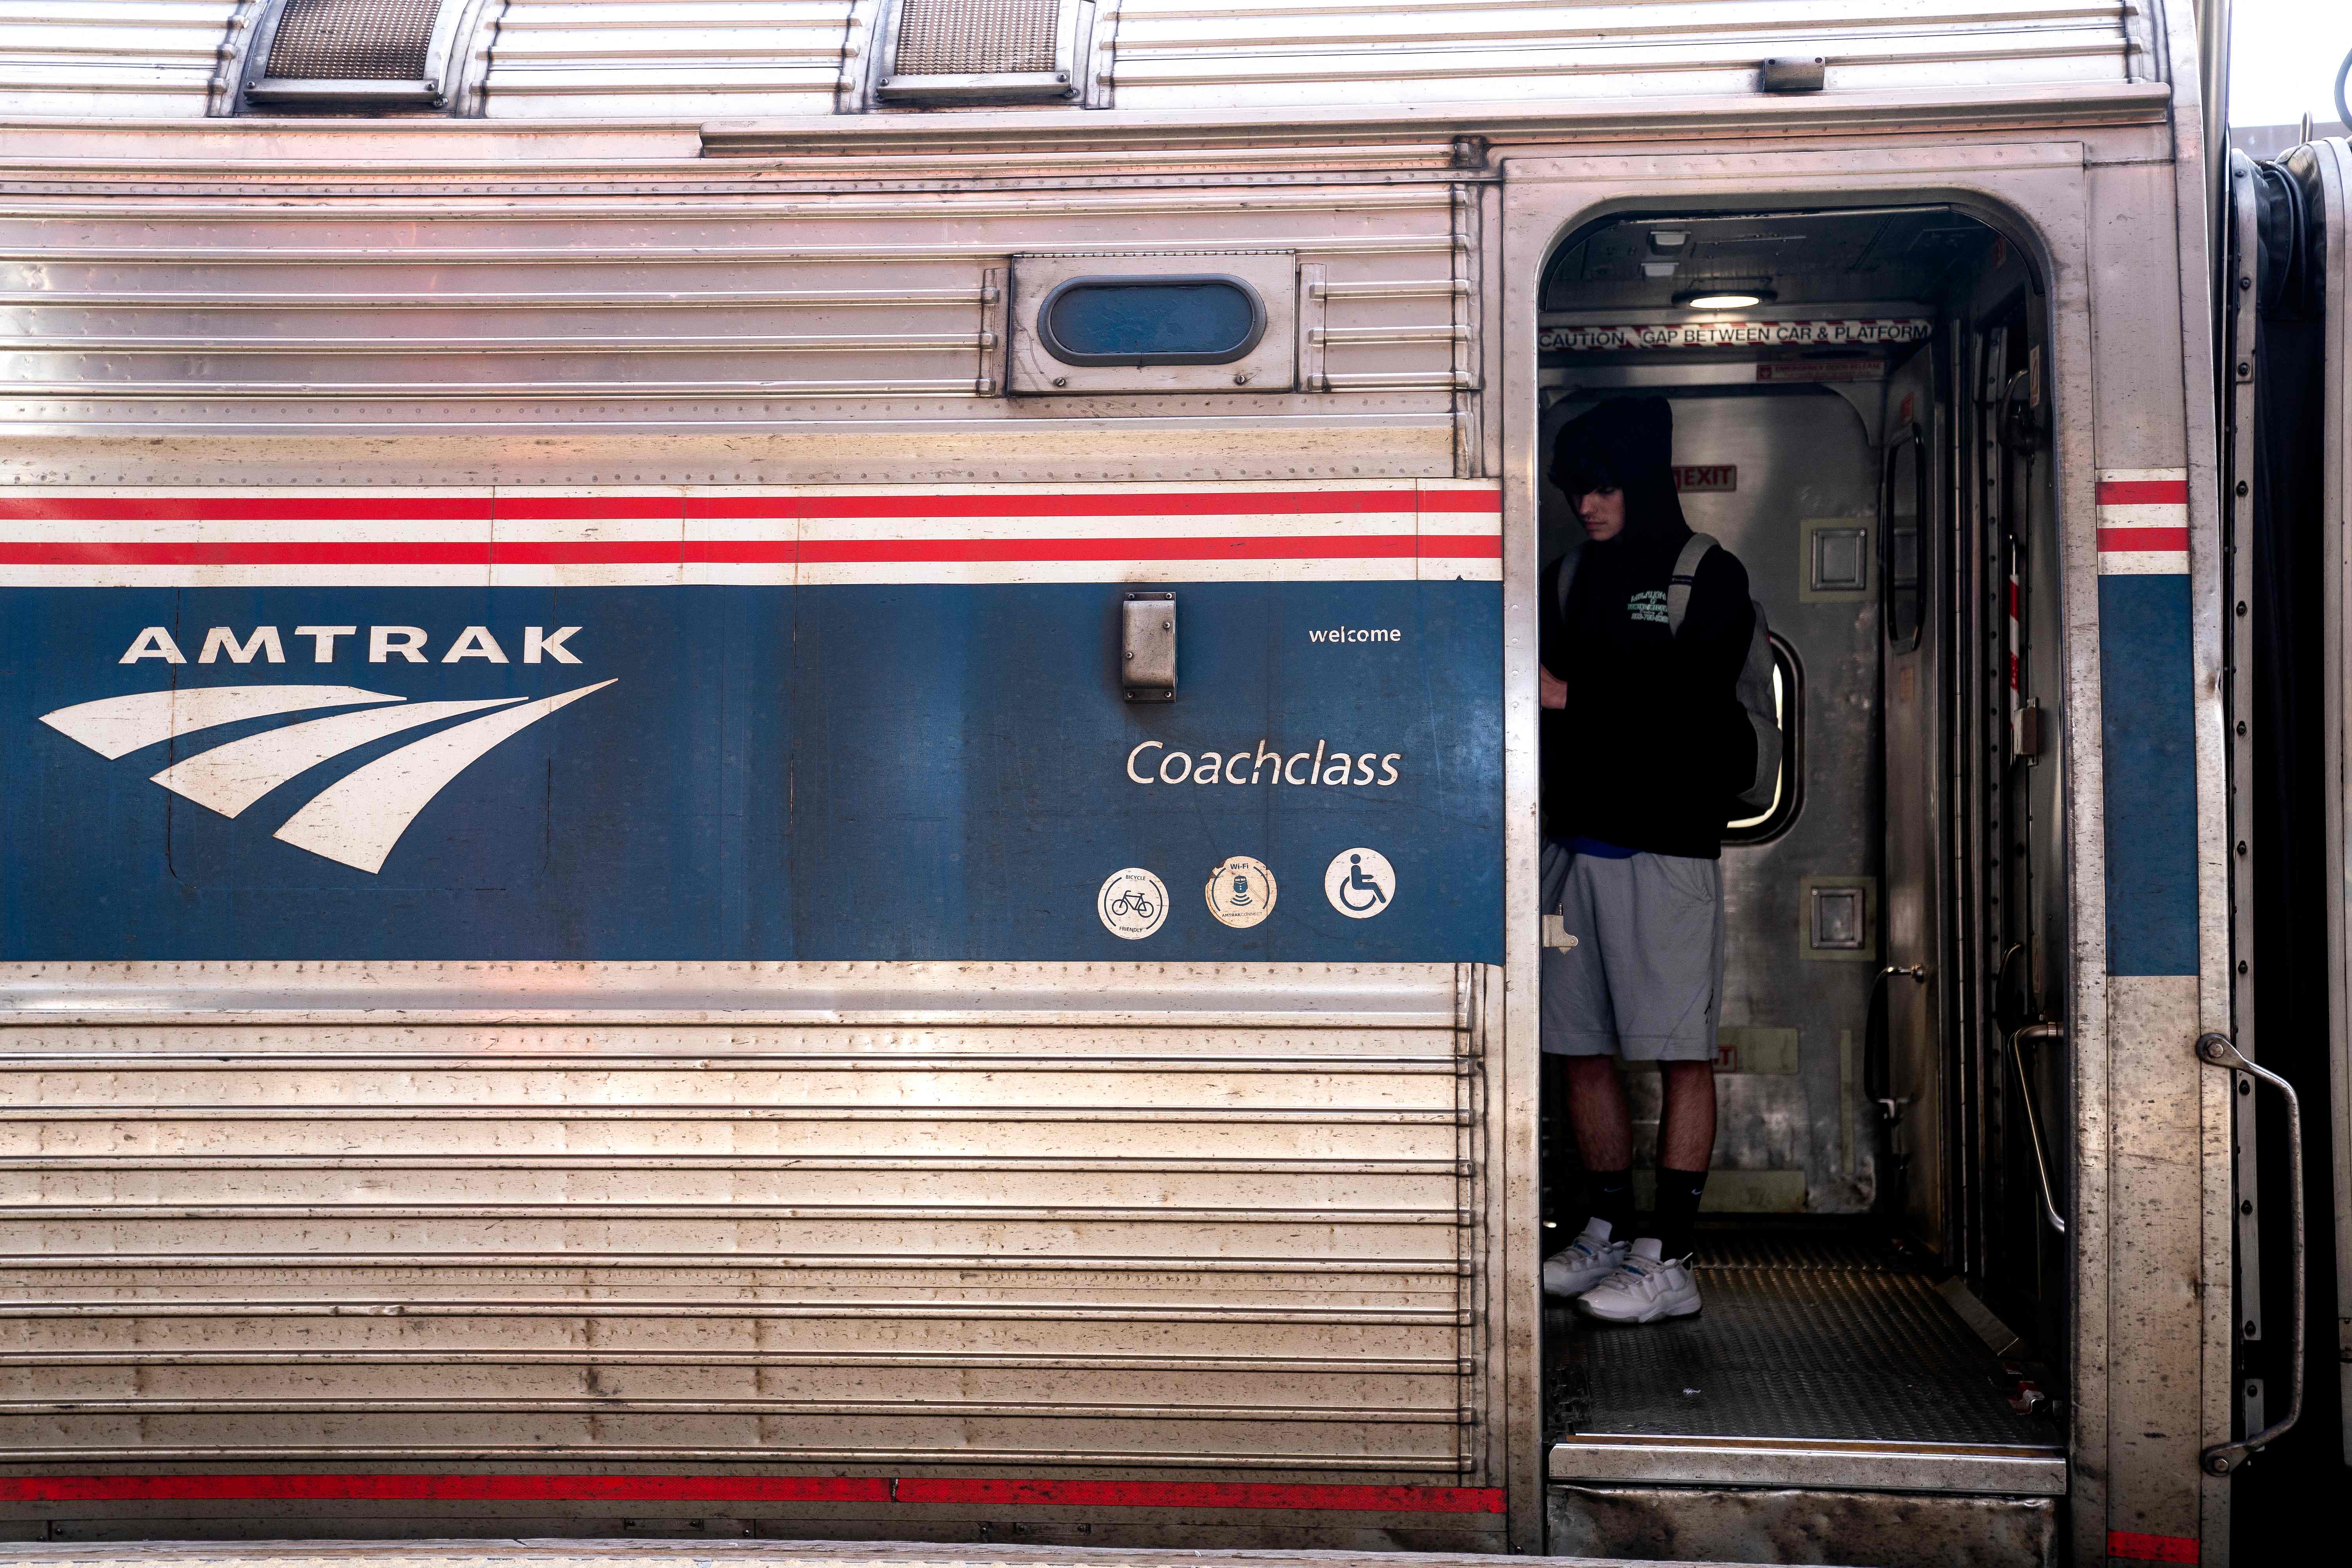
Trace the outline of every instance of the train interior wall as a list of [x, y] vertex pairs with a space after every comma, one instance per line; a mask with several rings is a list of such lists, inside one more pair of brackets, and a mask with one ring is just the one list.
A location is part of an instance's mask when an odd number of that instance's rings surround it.
[[[2072, 1161], [2063, 1032], [2068, 994], [2058, 566], [2042, 290], [2024, 247], [1971, 215], [1921, 206], [1843, 214], [1626, 214], [1570, 236], [1550, 261], [1542, 293], [1540, 466], [1567, 419], [1614, 395], [1663, 395], [1674, 411], [1675, 475], [1687, 521], [1740, 557], [1779, 650], [1783, 726], [1796, 737], [1775, 810], [1732, 829], [1722, 857], [1727, 952], [1717, 1059], [1718, 1130], [1695, 1264], [1706, 1310], [1696, 1318], [1627, 1330], [1583, 1326], [1563, 1302], [1546, 1303], [1550, 1550], [1607, 1555], [1720, 1555], [1736, 1560], [1928, 1562], [1979, 1549], [2030, 1557], [2053, 1551], [2063, 1484], [2067, 1257], [2060, 1230]], [[2042, 1458], [2030, 1484], [1916, 1469], [1915, 1534], [1888, 1521], [1900, 1489], [1774, 1504], [1772, 1460], [1751, 1462], [1727, 1490], [1656, 1456], [1693, 1438], [1889, 1446], [1929, 1455], [1968, 1443]], [[1544, 1125], [1546, 1250], [1566, 1245], [1583, 1217], [1562, 1074], [1547, 1072]], [[1637, 1206], [1647, 1206], [1661, 1095], [1657, 1072], [1632, 1068]], [[1582, 538], [1568, 499], [1546, 484], [1540, 550], [1547, 566]], [[1697, 311], [1678, 301], [1711, 291], [1763, 296], [1748, 309]], [[1773, 1529], [1823, 1554], [1756, 1559]]]

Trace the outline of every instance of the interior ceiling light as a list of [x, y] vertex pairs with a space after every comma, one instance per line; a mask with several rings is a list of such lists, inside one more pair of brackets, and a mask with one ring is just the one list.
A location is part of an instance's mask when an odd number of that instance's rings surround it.
[[1673, 302], [1678, 306], [1699, 310], [1738, 310], [1770, 302], [1778, 297], [1771, 289], [1724, 284], [1717, 284], [1710, 287], [1680, 292], [1673, 296]]

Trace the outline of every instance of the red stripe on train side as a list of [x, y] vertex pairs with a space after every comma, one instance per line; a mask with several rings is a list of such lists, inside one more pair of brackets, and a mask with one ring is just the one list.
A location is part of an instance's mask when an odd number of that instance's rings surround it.
[[1501, 495], [1499, 489], [1422, 491], [1419, 509], [1424, 511], [1453, 511], [1498, 514], [1501, 510]]
[[[310, 564], [344, 566], [385, 565], [453, 565], [487, 566], [492, 563], [492, 548], [486, 542], [0, 542], [0, 565], [229, 566]], [[671, 545], [668, 559], [676, 559], [676, 546]]]
[[891, 1483], [882, 1478], [486, 1475], [211, 1475], [0, 1477], [0, 1501], [295, 1500], [810, 1501], [888, 1501]]
[[2143, 1562], [2197, 1563], [2200, 1560], [2200, 1543], [2198, 1539], [2128, 1531], [2112, 1531], [2107, 1537], [2107, 1554], [2109, 1558]]
[[2103, 552], [2186, 552], [2189, 547], [2189, 531], [2185, 527], [2115, 527], [2097, 530], [2097, 548]]
[[895, 1490], [898, 1501], [994, 1505], [1021, 1504], [1081, 1507], [1123, 1507], [1458, 1513], [1503, 1513], [1507, 1508], [1502, 1489], [1347, 1485], [1294, 1485], [1275, 1483], [1136, 1482], [1045, 1479], [924, 1478], [898, 1479]]
[[235, 1475], [0, 1477], [0, 1502], [67, 1502], [190, 1500], [471, 1500], [748, 1502], [903, 1502], [1112, 1508], [1173, 1508], [1499, 1515], [1507, 1510], [1502, 1489], [1257, 1483], [1088, 1481], [1051, 1479], [542, 1475], [289, 1474]]
[[498, 542], [0, 542], [0, 565], [216, 567], [305, 565], [342, 566], [634, 564], [829, 563], [1034, 563], [1158, 560], [1172, 561], [1407, 559], [1414, 556], [1500, 558], [1499, 536], [1395, 534], [1355, 536], [1303, 535], [1076, 539], [770, 541], [506, 541]]
[[2101, 480], [2096, 485], [2096, 500], [2098, 505], [2155, 504], [2187, 505], [2189, 498], [2187, 479], [2152, 480]]
[[1500, 513], [1500, 492], [1494, 489], [1420, 491], [1405, 487], [1391, 489], [1038, 494], [950, 494], [898, 493], [721, 496], [664, 494], [552, 496], [516, 493], [428, 497], [318, 494], [258, 496], [0, 496], [0, 521], [64, 521], [364, 520], [378, 521], [665, 519], [684, 516], [839, 518], [1383, 514], [1412, 512]]
[[[925, 495], [921, 494], [811, 495], [797, 497], [798, 516], [812, 519], [940, 517], [1156, 516], [1292, 515], [1327, 513], [1403, 513], [1416, 510], [1416, 493], [1408, 488], [1386, 490], [1309, 492], [1169, 492], [1041, 495], [979, 494]], [[754, 498], [697, 498], [698, 515], [726, 515], [714, 506]]]
[[803, 563], [1029, 563], [1139, 561], [1391, 559], [1415, 557], [1418, 542], [1413, 534], [1351, 537], [1279, 536], [1011, 540], [804, 540], [798, 549]]

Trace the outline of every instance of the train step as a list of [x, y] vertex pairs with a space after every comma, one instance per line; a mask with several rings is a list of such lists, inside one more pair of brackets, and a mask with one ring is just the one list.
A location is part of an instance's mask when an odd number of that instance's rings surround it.
[[2068, 1479], [2062, 1430], [2044, 1415], [2024, 1351], [1975, 1300], [1859, 1227], [1749, 1224], [1704, 1231], [1694, 1268], [1705, 1311], [1685, 1320], [1633, 1327], [1594, 1324], [1556, 1309], [1548, 1312], [1550, 1548], [1653, 1558], [1664, 1549], [1746, 1562], [1822, 1561], [1876, 1563], [2049, 1561]]

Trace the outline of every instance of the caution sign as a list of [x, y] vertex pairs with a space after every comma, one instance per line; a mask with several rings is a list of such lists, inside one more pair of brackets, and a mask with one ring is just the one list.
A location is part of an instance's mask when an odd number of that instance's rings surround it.
[[1925, 340], [1932, 332], [1932, 322], [1926, 317], [1808, 321], [1701, 321], [1652, 323], [1569, 325], [1539, 329], [1539, 347], [1546, 352], [1612, 352], [1666, 349], [1873, 346], [1906, 344]]

